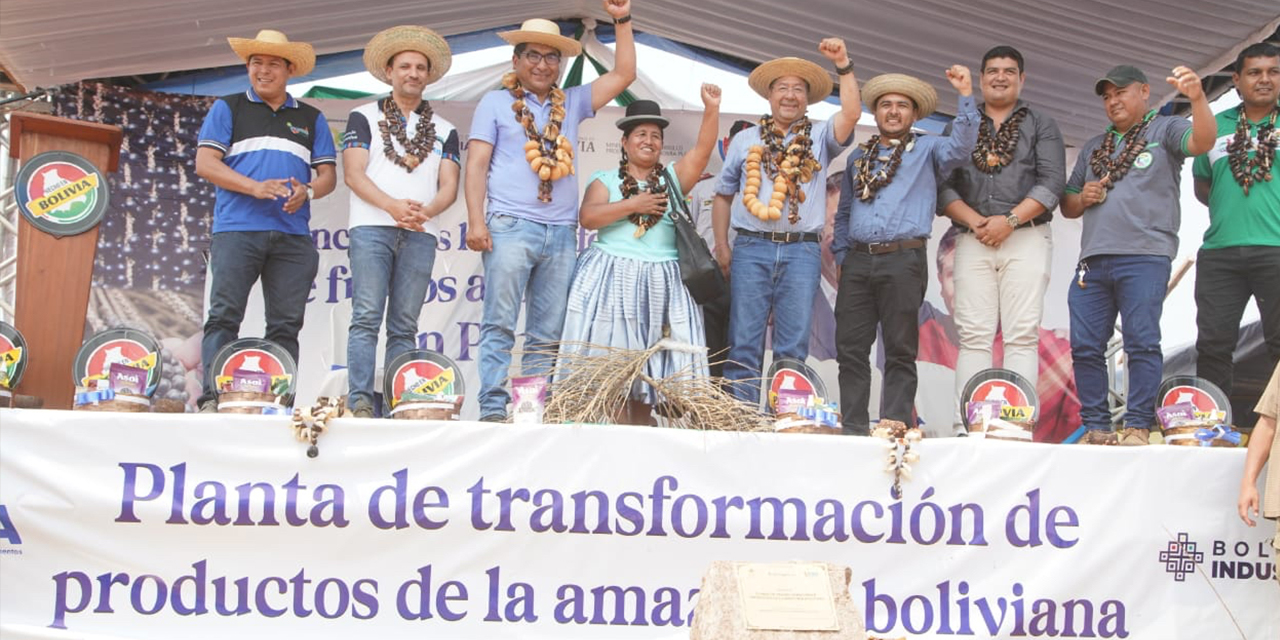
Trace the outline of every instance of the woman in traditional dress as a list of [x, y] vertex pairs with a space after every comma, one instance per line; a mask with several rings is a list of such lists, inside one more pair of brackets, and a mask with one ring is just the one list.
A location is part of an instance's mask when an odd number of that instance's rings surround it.
[[[644, 100], [633, 102], [616, 124], [622, 132], [620, 168], [592, 174], [579, 213], [580, 225], [599, 232], [594, 243], [578, 257], [561, 344], [560, 354], [577, 353], [591, 345], [644, 351], [665, 337], [683, 348], [658, 350], [648, 361], [643, 372], [653, 380], [676, 375], [708, 376], [702, 313], [683, 284], [678, 266], [674, 224], [668, 213], [677, 205], [671, 198], [682, 198], [701, 179], [716, 142], [719, 120], [720, 87], [705, 83], [700, 91], [705, 108], [696, 144], [670, 167], [662, 165], [663, 133], [669, 122], [655, 102]], [[651, 409], [660, 399], [649, 385], [637, 383], [617, 421], [632, 424], [652, 424]]]

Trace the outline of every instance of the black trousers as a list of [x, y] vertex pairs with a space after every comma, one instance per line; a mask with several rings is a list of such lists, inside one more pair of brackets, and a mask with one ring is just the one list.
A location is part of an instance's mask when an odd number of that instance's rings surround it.
[[849, 250], [842, 265], [835, 306], [836, 328], [836, 343], [843, 431], [849, 435], [868, 435], [870, 426], [869, 407], [871, 380], [871, 349], [880, 328], [885, 356], [880, 418], [902, 421], [911, 427], [917, 385], [918, 313], [927, 287], [928, 269], [926, 248], [921, 247], [877, 255]]
[[1238, 341], [1240, 320], [1250, 297], [1256, 297], [1271, 368], [1280, 360], [1280, 247], [1260, 246], [1241, 246], [1199, 251], [1198, 255], [1195, 294], [1197, 309], [1197, 375], [1214, 383], [1230, 396], [1233, 383], [1233, 355]]
[[728, 357], [729, 339], [728, 329], [729, 325], [730, 294], [727, 285], [721, 296], [703, 305], [705, 340], [710, 365], [709, 370], [711, 376], [719, 378], [723, 376], [724, 361]]

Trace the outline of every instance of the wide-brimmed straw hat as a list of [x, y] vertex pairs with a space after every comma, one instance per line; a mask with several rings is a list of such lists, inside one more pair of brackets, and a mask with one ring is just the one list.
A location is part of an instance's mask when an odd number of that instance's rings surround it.
[[581, 51], [581, 45], [578, 41], [560, 34], [560, 30], [556, 23], [545, 19], [536, 18], [524, 21], [518, 30], [501, 32], [497, 34], [507, 42], [513, 45], [525, 43], [532, 43], [548, 46], [556, 49], [565, 57], [577, 56]]
[[657, 102], [650, 100], [635, 100], [626, 107], [625, 117], [618, 119], [615, 123], [618, 128], [625, 131], [630, 128], [641, 124], [650, 123], [658, 125], [661, 129], [665, 129], [669, 124], [669, 119], [662, 115], [660, 106]]
[[761, 96], [768, 100], [770, 85], [779, 78], [789, 76], [799, 77], [808, 83], [808, 103], [813, 104], [824, 100], [832, 93], [833, 81], [825, 69], [813, 62], [795, 57], [784, 57], [768, 61], [756, 67], [748, 77], [749, 86]]
[[363, 61], [369, 73], [382, 82], [390, 84], [386, 68], [394, 56], [405, 51], [419, 52], [427, 58], [430, 67], [426, 84], [434, 83], [446, 74], [450, 67], [452, 58], [450, 49], [446, 40], [436, 32], [426, 27], [409, 25], [400, 25], [381, 31], [372, 38], [364, 49]]
[[874, 114], [876, 104], [880, 97], [887, 94], [898, 94], [906, 96], [914, 102], [917, 111], [916, 118], [922, 119], [932, 114], [937, 108], [938, 98], [936, 90], [930, 85], [917, 78], [903, 74], [891, 73], [874, 77], [865, 84], [861, 91], [861, 96], [867, 108]]
[[228, 42], [235, 53], [247, 63], [252, 55], [269, 55], [283, 58], [293, 65], [292, 76], [297, 77], [308, 75], [315, 67], [315, 51], [309, 43], [289, 41], [283, 32], [264, 28], [252, 39], [245, 38], [227, 37]]

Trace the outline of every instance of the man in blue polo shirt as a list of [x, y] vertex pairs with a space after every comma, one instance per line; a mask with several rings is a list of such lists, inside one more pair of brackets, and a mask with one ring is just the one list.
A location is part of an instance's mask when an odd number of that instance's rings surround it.
[[467, 247], [484, 252], [485, 284], [479, 367], [481, 386], [479, 397], [481, 421], [505, 421], [510, 395], [506, 387], [521, 300], [527, 303], [524, 350], [536, 353], [523, 360], [525, 374], [548, 374], [562, 330], [576, 255], [579, 190], [575, 170], [579, 123], [622, 93], [635, 78], [635, 51], [629, 0], [604, 0], [604, 8], [614, 19], [616, 37], [615, 68], [589, 84], [563, 90], [558, 87], [562, 58], [579, 54], [582, 46], [574, 39], [562, 36], [556, 23], [536, 18], [524, 22], [519, 30], [498, 34], [514, 47], [513, 70], [503, 78], [504, 88], [488, 93], [477, 106], [468, 142], [464, 192], [468, 212]]
[[[716, 196], [712, 207], [716, 257], [730, 282], [729, 351], [723, 372], [737, 398], [750, 403], [758, 402], [767, 324], [773, 313], [772, 346], [774, 360], [789, 358], [803, 361], [808, 355], [814, 301], [821, 278], [820, 238], [826, 219], [826, 170], [829, 164], [851, 141], [861, 111], [858, 87], [843, 39], [828, 37], [819, 43], [818, 50], [832, 64], [839, 79], [840, 110], [827, 121], [812, 122], [806, 114], [809, 105], [826, 99], [834, 88], [829, 71], [812, 62], [791, 56], [762, 63], [747, 77], [750, 87], [769, 102], [770, 113], [760, 118], [760, 125], [740, 132], [732, 138], [715, 188]], [[730, 244], [730, 227], [737, 235]]]
[[[1068, 297], [1073, 363], [1085, 433], [1080, 443], [1104, 445], [1145, 445], [1155, 424], [1155, 411], [1163, 364], [1160, 322], [1172, 260], [1177, 251], [1180, 221], [1179, 176], [1184, 159], [1208, 151], [1214, 142], [1215, 122], [1197, 74], [1185, 66], [1176, 67], [1167, 81], [1191, 101], [1192, 119], [1160, 115], [1148, 106], [1151, 90], [1144, 72], [1130, 65], [1118, 65], [1095, 83], [1095, 93], [1100, 97], [1112, 126], [1082, 146], [1060, 205], [1065, 218], [1083, 218], [1079, 267]], [[1124, 350], [1128, 365], [1128, 392], [1123, 430], [1119, 434], [1112, 428], [1105, 347], [1114, 332], [1117, 313], [1121, 319]]]
[[[246, 62], [251, 89], [221, 98], [213, 104], [200, 132], [196, 160], [197, 173], [217, 186], [210, 254], [210, 299], [202, 343], [202, 363], [208, 368], [221, 347], [237, 338], [250, 291], [260, 277], [265, 305], [266, 339], [276, 342], [298, 360], [298, 334], [303, 324], [306, 301], [318, 267], [318, 255], [309, 234], [310, 200], [332, 193], [336, 183], [336, 151], [328, 123], [316, 108], [298, 102], [285, 91], [289, 77], [306, 75], [314, 67], [315, 55], [309, 43], [291, 42], [279, 31], [261, 30], [254, 39], [228, 38], [231, 48]], [[200, 407], [202, 411], [216, 410], [214, 374], [206, 369]]]

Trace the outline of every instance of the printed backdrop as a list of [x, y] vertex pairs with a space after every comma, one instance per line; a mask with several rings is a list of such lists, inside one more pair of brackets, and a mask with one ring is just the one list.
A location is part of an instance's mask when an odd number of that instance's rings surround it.
[[320, 440], [320, 455], [309, 460], [284, 419], [259, 416], [169, 416], [0, 409], [0, 638], [368, 638], [372, 637], [687, 639], [702, 573], [712, 561], [827, 561], [851, 567], [850, 595], [871, 633], [884, 637], [1090, 637], [1140, 640], [1273, 639], [1280, 635], [1270, 543], [1274, 522], [1247, 529], [1233, 513], [1245, 451], [1175, 447], [1115, 448], [1008, 443], [972, 439], [925, 439], [901, 501], [891, 499], [882, 443], [868, 438], [685, 431], [638, 427], [485, 425], [339, 419]]

